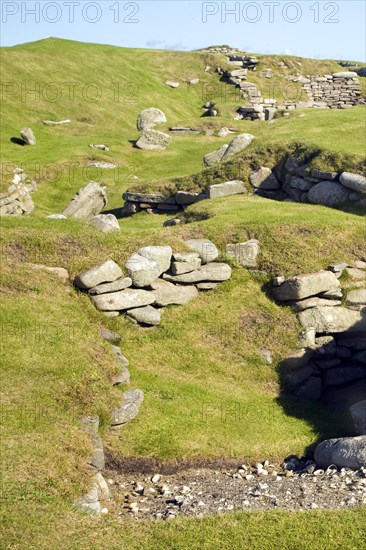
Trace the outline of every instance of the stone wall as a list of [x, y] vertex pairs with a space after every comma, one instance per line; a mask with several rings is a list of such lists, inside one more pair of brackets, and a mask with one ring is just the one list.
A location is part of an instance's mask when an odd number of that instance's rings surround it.
[[364, 102], [359, 81], [355, 72], [339, 72], [332, 75], [316, 76], [308, 76], [302, 79], [303, 88], [307, 93], [310, 100], [325, 107], [334, 109], [339, 108], [347, 108]]
[[[273, 294], [276, 300], [284, 304], [292, 306], [298, 314], [298, 318], [303, 330], [300, 336], [300, 348], [282, 363], [283, 379], [288, 389], [297, 396], [316, 401], [319, 400], [340, 410], [346, 410], [352, 418], [355, 431], [361, 434], [366, 434], [366, 401], [364, 401], [366, 389], [366, 264], [365, 258], [350, 265], [341, 263], [331, 265], [325, 270], [314, 273], [299, 275], [286, 280], [282, 277], [276, 277], [273, 282]], [[341, 284], [339, 280], [345, 270], [347, 274], [347, 283]]]
[[160, 194], [129, 192], [122, 194], [125, 203], [122, 209], [122, 215], [128, 216], [143, 210], [153, 214], [182, 212], [186, 207], [200, 201], [234, 194], [253, 193], [268, 198], [297, 202], [317, 204], [333, 207], [338, 207], [349, 204], [354, 204], [366, 209], [366, 179], [363, 175], [346, 172], [332, 172], [309, 168], [308, 164], [303, 164], [297, 157], [288, 157], [282, 169], [262, 167], [251, 173], [249, 180], [250, 186], [248, 190], [242, 180], [233, 180], [211, 185], [200, 192], [179, 191], [169, 196]]

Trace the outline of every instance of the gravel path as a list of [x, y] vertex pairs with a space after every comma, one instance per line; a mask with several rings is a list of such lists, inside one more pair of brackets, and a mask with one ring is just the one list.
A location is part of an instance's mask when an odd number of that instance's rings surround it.
[[366, 468], [355, 471], [345, 469], [339, 470], [335, 467], [329, 467], [327, 471], [316, 469], [315, 463], [291, 458], [277, 470], [267, 462], [254, 466], [243, 465], [238, 468], [221, 470], [204, 468], [187, 469], [175, 473], [159, 474], [120, 473], [113, 470], [105, 471], [104, 475], [109, 484], [112, 500], [109, 509], [110, 513], [122, 517], [132, 517], [136, 519], [154, 519], [171, 520], [178, 516], [194, 516], [199, 517], [242, 510], [261, 510], [282, 509], [298, 511], [316, 509], [338, 509], [355, 507], [366, 505]]

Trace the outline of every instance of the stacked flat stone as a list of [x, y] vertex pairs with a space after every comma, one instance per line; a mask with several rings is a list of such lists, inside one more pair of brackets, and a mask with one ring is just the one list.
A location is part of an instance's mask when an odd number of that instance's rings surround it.
[[171, 305], [184, 305], [197, 296], [199, 290], [209, 290], [215, 288], [217, 284], [231, 278], [231, 267], [224, 263], [216, 262], [219, 253], [215, 245], [207, 239], [194, 239], [185, 242], [191, 252], [173, 254], [171, 246], [148, 246], [140, 249], [130, 257], [126, 264], [127, 277], [123, 274], [122, 269], [111, 259], [84, 271], [75, 278], [74, 283], [79, 289], [87, 291], [97, 309], [104, 312], [108, 316], [116, 316], [120, 314], [126, 314], [129, 318], [143, 326], [154, 326], [159, 324], [161, 320], [162, 308]]
[[316, 104], [334, 109], [341, 109], [348, 108], [363, 102], [362, 94], [359, 81], [356, 72], [339, 72], [331, 75], [317, 76], [306, 76], [302, 87], [307, 92], [309, 99]]

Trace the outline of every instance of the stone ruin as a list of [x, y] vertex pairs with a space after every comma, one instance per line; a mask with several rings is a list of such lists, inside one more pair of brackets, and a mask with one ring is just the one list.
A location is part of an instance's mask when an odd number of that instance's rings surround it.
[[24, 214], [28, 214], [32, 212], [34, 208], [34, 204], [30, 194], [36, 190], [36, 182], [28, 180], [27, 176], [23, 169], [17, 167], [14, 171], [14, 176], [11, 184], [8, 188], [7, 192], [0, 194], [0, 216], [20, 216]]

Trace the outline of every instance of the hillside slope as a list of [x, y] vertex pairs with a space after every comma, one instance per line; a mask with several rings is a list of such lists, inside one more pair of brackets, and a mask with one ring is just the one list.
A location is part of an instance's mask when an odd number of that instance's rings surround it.
[[[305, 523], [302, 514], [241, 514], [172, 523], [121, 524], [116, 510], [113, 517], [85, 518], [71, 509], [70, 502], [84, 491], [89, 477], [84, 464], [91, 452], [89, 440], [76, 422], [81, 414], [98, 414], [101, 418], [101, 431], [106, 448], [116, 456], [166, 460], [221, 458], [282, 461], [289, 453], [303, 454], [320, 438], [345, 434], [342, 417], [317, 405], [281, 397], [279, 365], [297, 343], [299, 324], [291, 309], [278, 306], [265, 291], [274, 275], [318, 270], [333, 262], [358, 260], [364, 253], [365, 220], [356, 214], [306, 204], [280, 203], [257, 197], [234, 196], [197, 204], [187, 210], [186, 223], [168, 229], [162, 226], [168, 216], [142, 213], [120, 220], [120, 233], [102, 234], [84, 222], [75, 220], [49, 220], [44, 216], [62, 210], [75, 192], [90, 179], [101, 179], [107, 186], [110, 209], [122, 206], [122, 192], [133, 185], [153, 180], [158, 188], [176, 177], [200, 173], [203, 155], [226, 140], [204, 135], [176, 137], [164, 153], [135, 150], [137, 114], [145, 107], [157, 106], [166, 113], [169, 125], [230, 126], [257, 136], [248, 152], [258, 145], [282, 147], [297, 139], [334, 154], [363, 160], [364, 134], [364, 107], [340, 111], [306, 111], [303, 119], [296, 114], [272, 124], [232, 121], [236, 99], [220, 104], [222, 116], [216, 119], [201, 118], [206, 84], [218, 86], [218, 76], [204, 71], [206, 65], [213, 67], [224, 62], [206, 54], [126, 49], [51, 39], [1, 50], [3, 80], [8, 84], [3, 98], [1, 123], [2, 185], [6, 187], [11, 169], [20, 165], [39, 182], [33, 197], [36, 207], [29, 217], [0, 219], [1, 255], [0, 286], [2, 332], [1, 347], [2, 494], [5, 534], [8, 548], [104, 548], [152, 548], [226, 548], [228, 536], [234, 547], [273, 548], [274, 537], [281, 536], [285, 548], [362, 547], [365, 511], [309, 513]], [[170, 244], [176, 252], [183, 249], [185, 239], [203, 236], [214, 240], [225, 259], [225, 243], [257, 238], [262, 245], [257, 273], [232, 264], [234, 277], [211, 293], [202, 295], [185, 307], [167, 308], [160, 328], [144, 330], [123, 318], [102, 318], [85, 295], [31, 264], [65, 267], [72, 278], [82, 270], [111, 257], [122, 266], [140, 246]], [[102, 324], [122, 335], [122, 350], [130, 361], [131, 388], [142, 387], [146, 396], [139, 416], [119, 433], [109, 431], [109, 411], [120, 400], [120, 391], [109, 384], [118, 366], [109, 346], [98, 337]], [[11, 140], [25, 126], [31, 126], [37, 138], [36, 147], [23, 147]], [[84, 166], [91, 159], [115, 161], [119, 169], [101, 172]], [[302, 61], [315, 74], [338, 69], [335, 62]], [[204, 86], [183, 84], [175, 90], [165, 85], [167, 78], [186, 80], [199, 77]], [[71, 119], [69, 126], [47, 127], [41, 121]], [[103, 153], [88, 148], [90, 143], [107, 143], [111, 152]], [[270, 349], [275, 362], [267, 366], [259, 352]], [[100, 101], [90, 100], [96, 90], [101, 91]], [[39, 82], [39, 93], [30, 93]], [[294, 416], [287, 415], [292, 405]]]

